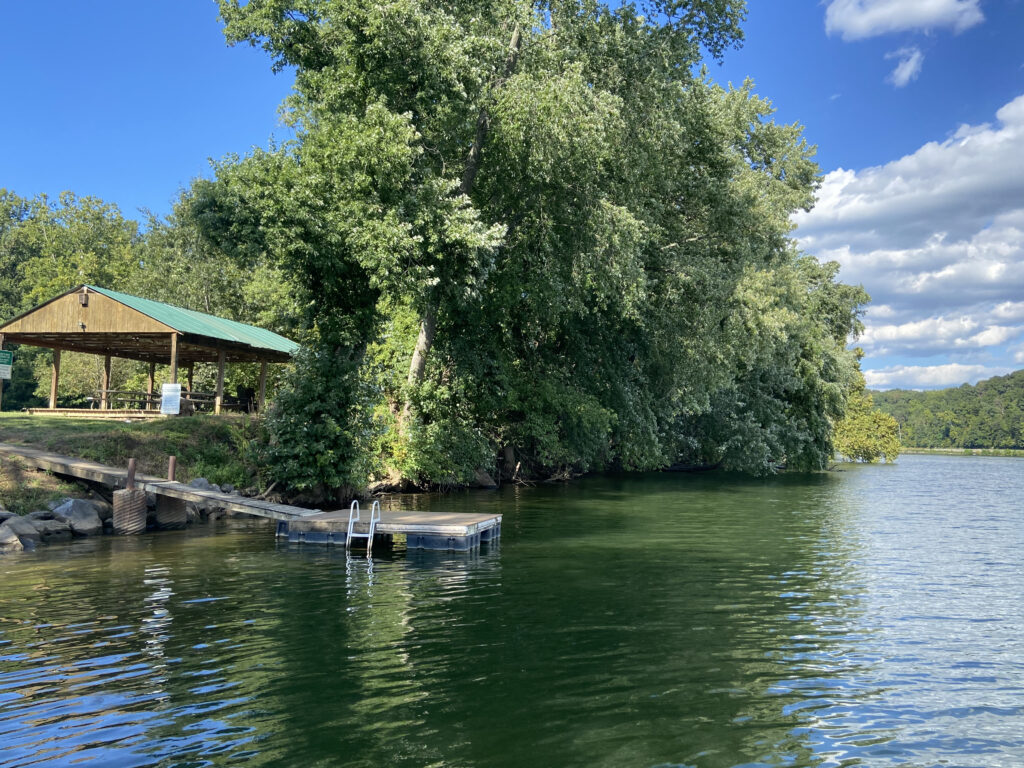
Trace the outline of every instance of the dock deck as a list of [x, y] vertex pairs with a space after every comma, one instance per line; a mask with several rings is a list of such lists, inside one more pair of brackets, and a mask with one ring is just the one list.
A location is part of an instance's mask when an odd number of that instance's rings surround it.
[[[382, 510], [380, 520], [376, 525], [376, 536], [391, 537], [397, 534], [406, 536], [406, 548], [464, 551], [472, 549], [481, 543], [492, 541], [500, 537], [502, 515]], [[291, 542], [345, 545], [348, 531], [349, 510], [321, 513], [279, 523], [277, 536]], [[363, 534], [369, 530], [369, 510], [363, 508], [361, 521], [354, 525], [353, 532]]]
[[[163, 478], [137, 473], [136, 486], [155, 494], [279, 521], [276, 534], [287, 541], [345, 545], [348, 532], [349, 510], [325, 512], [198, 488]], [[500, 536], [501, 516], [490, 514], [466, 514], [384, 510], [376, 528], [377, 535], [386, 538], [404, 534], [408, 548], [466, 551]], [[19, 458], [27, 466], [65, 476], [97, 482], [112, 488], [125, 488], [127, 481], [127, 470], [24, 446], [0, 443], [0, 455]], [[367, 533], [369, 510], [363, 509], [363, 522], [354, 525], [354, 533]]]

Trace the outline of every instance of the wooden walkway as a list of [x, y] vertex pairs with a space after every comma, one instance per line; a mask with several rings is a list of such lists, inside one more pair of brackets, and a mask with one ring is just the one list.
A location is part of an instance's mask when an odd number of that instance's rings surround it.
[[121, 421], [128, 420], [136, 421], [143, 420], [151, 420], [165, 417], [157, 410], [127, 409], [52, 408], [31, 408], [26, 410], [30, 415], [59, 416], [67, 418], [117, 420]]
[[[200, 489], [178, 482], [169, 481], [164, 478], [136, 473], [136, 486], [153, 493], [242, 513], [284, 521], [299, 519], [320, 514], [321, 510], [313, 510], [230, 494]], [[25, 446], [0, 443], [0, 455], [19, 458], [26, 465], [58, 474], [101, 483], [113, 488], [124, 488], [127, 481], [127, 470], [107, 466], [94, 462], [47, 452]]]
[[[152, 493], [279, 521], [276, 535], [291, 542], [344, 545], [347, 539], [349, 510], [324, 512], [197, 488], [158, 477], [136, 473], [136, 486]], [[467, 551], [500, 537], [502, 516], [492, 514], [465, 514], [384, 510], [376, 527], [376, 534], [386, 538], [404, 534], [408, 548]], [[127, 470], [103, 465], [99, 463], [56, 454], [25, 446], [0, 443], [0, 456], [15, 457], [27, 466], [61, 475], [97, 482], [113, 488], [124, 488], [127, 482]], [[369, 507], [362, 509], [362, 522], [355, 525], [353, 532], [367, 533], [370, 511]]]

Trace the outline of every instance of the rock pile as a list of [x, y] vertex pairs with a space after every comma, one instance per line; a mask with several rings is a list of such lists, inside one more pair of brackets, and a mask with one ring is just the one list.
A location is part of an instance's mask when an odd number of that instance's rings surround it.
[[[43, 509], [21, 516], [6, 510], [0, 502], [0, 553], [31, 550], [39, 545], [113, 532], [113, 506], [102, 499], [78, 499], [66, 498], [49, 504], [47, 509]], [[225, 515], [225, 510], [205, 503], [199, 504], [188, 502], [186, 506], [188, 524], [209, 520], [215, 520]], [[157, 499], [155, 494], [147, 493], [147, 529], [159, 528], [156, 514]], [[226, 485], [222, 488], [209, 482], [204, 478], [198, 478], [189, 484], [195, 488], [227, 493], [238, 493], [232, 486]]]

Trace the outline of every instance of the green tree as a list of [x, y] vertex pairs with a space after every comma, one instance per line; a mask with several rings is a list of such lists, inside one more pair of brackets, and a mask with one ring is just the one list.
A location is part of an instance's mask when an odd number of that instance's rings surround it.
[[904, 444], [915, 447], [980, 448], [1024, 449], [1024, 371], [1017, 371], [1008, 375], [950, 389], [931, 391], [892, 390], [873, 393], [876, 406], [896, 418], [903, 426]]
[[[79, 197], [70, 192], [62, 192], [55, 202], [43, 194], [29, 201], [5, 190], [0, 190], [0, 320], [5, 320], [78, 284], [89, 283], [124, 291], [138, 268], [136, 250], [139, 240], [137, 223], [123, 218], [117, 207], [92, 197]], [[50, 352], [23, 346], [17, 349], [17, 360], [9, 390], [5, 394], [3, 406], [9, 410], [40, 404], [48, 397]], [[68, 377], [62, 387], [64, 397], [81, 403], [96, 388], [85, 374], [88, 366], [72, 361], [67, 364]], [[71, 375], [80, 368], [83, 376]]]
[[863, 378], [858, 372], [859, 386], [850, 398], [846, 414], [836, 429], [836, 449], [842, 456], [855, 461], [876, 462], [883, 457], [886, 463], [895, 462], [901, 450], [899, 425], [894, 417], [875, 408], [872, 395], [865, 390]]
[[[269, 423], [277, 449], [286, 452], [299, 419], [337, 421], [317, 442], [340, 465], [366, 471], [356, 445], [372, 445], [381, 465], [417, 483], [458, 482], [498, 461], [532, 474], [562, 474], [617, 465], [629, 469], [655, 468], [696, 453], [726, 455], [700, 417], [717, 415], [739, 446], [739, 422], [776, 435], [757, 456], [731, 453], [736, 468], [765, 472], [782, 462], [814, 468], [831, 449], [831, 425], [844, 406], [854, 360], [842, 347], [864, 294], [834, 283], [834, 269], [815, 268], [789, 244], [790, 212], [811, 206], [818, 171], [798, 126], [777, 125], [750, 85], [722, 90], [697, 72], [702, 47], [716, 57], [741, 40], [742, 3], [720, 0], [613, 6], [602, 3], [469, 3], [252, 0], [220, 3], [228, 40], [263, 46], [278, 68], [295, 68], [297, 89], [287, 105], [298, 139], [291, 144], [219, 164], [215, 179], [193, 186], [194, 219], [209, 242], [244, 263], [269, 264], [294, 285], [312, 355], [300, 361], [292, 393]], [[373, 418], [356, 431], [339, 420], [368, 396], [374, 401]], [[772, 394], [750, 408], [736, 398], [761, 395], [768, 380]], [[757, 320], [758, 306], [771, 308], [771, 323]], [[290, 478], [308, 488], [314, 475]]]

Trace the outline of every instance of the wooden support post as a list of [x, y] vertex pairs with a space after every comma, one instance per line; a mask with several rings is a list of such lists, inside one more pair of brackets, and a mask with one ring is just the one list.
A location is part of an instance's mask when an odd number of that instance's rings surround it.
[[178, 334], [172, 332], [170, 342], [171, 342], [170, 363], [170, 383], [178, 383]]
[[155, 371], [156, 363], [152, 362], [149, 364], [147, 386], [147, 398], [146, 409], [150, 408], [152, 404], [152, 399], [155, 383]]
[[216, 387], [215, 406], [215, 414], [220, 414], [222, 409], [224, 386], [224, 379], [226, 355], [224, 350], [218, 350], [218, 367]]
[[187, 368], [187, 388], [190, 393], [194, 391], [193, 380], [194, 382], [194, 362], [189, 362]]
[[57, 393], [60, 369], [61, 349], [53, 349], [51, 387], [49, 405], [49, 409], [55, 409], [57, 401]]
[[101, 399], [100, 408], [104, 410], [108, 409], [110, 405], [108, 394], [110, 387], [111, 355], [107, 354], [104, 359], [104, 364], [101, 388]]
[[267, 361], [261, 361], [261, 364], [259, 380], [258, 399], [257, 404], [258, 412], [262, 414], [264, 410], [265, 401], [267, 370]]
[[[2, 400], [4, 384], [5, 379], [0, 379], [0, 411], [2, 411]], [[3, 350], [4, 338], [4, 334], [0, 334], [0, 350]]]

